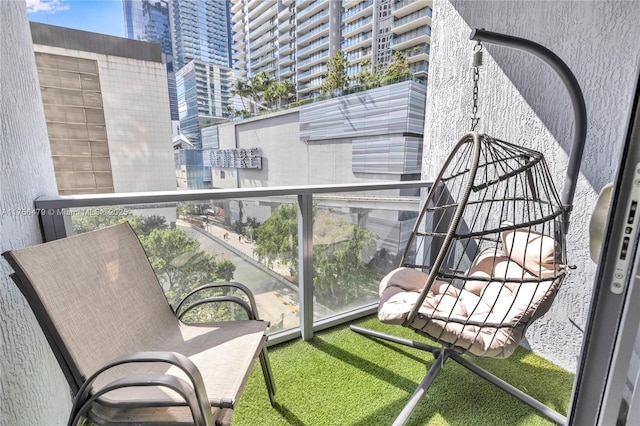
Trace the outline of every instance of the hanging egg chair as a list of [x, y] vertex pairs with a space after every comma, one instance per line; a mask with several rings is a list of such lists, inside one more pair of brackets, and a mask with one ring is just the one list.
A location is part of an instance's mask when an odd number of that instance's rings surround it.
[[546, 48], [528, 40], [481, 30], [474, 30], [470, 39], [517, 48], [533, 54], [547, 63], [556, 71], [568, 90], [575, 115], [573, 141], [562, 195], [558, 194], [542, 153], [473, 131], [476, 125], [478, 68], [481, 64], [481, 45], [474, 55], [474, 97], [472, 131], [464, 135], [455, 146], [432, 185], [424, 203], [399, 267], [385, 276], [380, 283], [379, 319], [384, 323], [408, 327], [440, 345], [436, 346], [354, 326], [350, 328], [358, 333], [430, 352], [435, 358], [426, 375], [393, 424], [404, 425], [448, 359], [452, 359], [538, 411], [554, 422], [564, 425], [566, 418], [525, 393], [473, 363], [463, 355], [497, 358], [507, 358], [517, 348], [530, 325], [548, 311], [568, 271], [566, 248], [566, 235], [586, 134], [586, 110], [581, 90], [574, 76], [563, 61]]
[[378, 315], [382, 322], [407, 326], [439, 343], [481, 356], [505, 358], [514, 352], [529, 324], [547, 311], [566, 273], [566, 255], [561, 218], [564, 211], [547, 166], [541, 153], [473, 132], [465, 135], [455, 147], [432, 186], [404, 254], [401, 267], [388, 274], [381, 282]]

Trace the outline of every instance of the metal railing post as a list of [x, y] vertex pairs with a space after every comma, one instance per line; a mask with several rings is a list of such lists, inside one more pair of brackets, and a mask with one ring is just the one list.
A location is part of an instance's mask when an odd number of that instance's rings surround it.
[[303, 340], [309, 340], [313, 338], [313, 220], [312, 213], [313, 207], [312, 198], [312, 194], [300, 194], [298, 197], [298, 261], [299, 269], [298, 273], [299, 297], [299, 317], [301, 334]]
[[40, 223], [44, 243], [45, 242], [51, 241], [67, 237], [66, 228], [62, 208], [49, 208], [47, 209], [37, 209], [40, 213]]

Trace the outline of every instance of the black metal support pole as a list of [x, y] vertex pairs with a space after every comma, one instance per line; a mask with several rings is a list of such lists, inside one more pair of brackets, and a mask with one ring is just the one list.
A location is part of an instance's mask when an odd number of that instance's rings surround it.
[[575, 193], [583, 153], [586, 140], [587, 126], [587, 116], [585, 103], [582, 91], [574, 75], [567, 65], [554, 53], [545, 47], [529, 40], [479, 29], [471, 31], [470, 40], [481, 41], [486, 43], [500, 45], [525, 51], [541, 59], [555, 71], [567, 88], [574, 111], [574, 127], [573, 142], [570, 153], [566, 175], [566, 179], [561, 198], [562, 203], [567, 209], [564, 215], [565, 233], [568, 232], [570, 211]]

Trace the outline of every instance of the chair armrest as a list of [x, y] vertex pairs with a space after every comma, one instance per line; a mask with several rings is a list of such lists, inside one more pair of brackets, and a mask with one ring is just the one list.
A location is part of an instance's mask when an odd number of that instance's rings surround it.
[[[249, 301], [249, 305], [252, 315], [250, 315], [250, 319], [259, 319], [256, 302], [251, 290], [243, 284], [236, 282], [212, 282], [201, 286], [194, 289], [185, 296], [180, 302], [175, 310], [176, 315], [180, 318], [187, 311], [196, 306], [195, 304], [187, 307], [184, 311], [181, 312], [182, 306], [188, 303], [188, 300], [194, 295], [202, 291], [214, 288], [221, 288], [228, 287], [235, 288], [243, 292], [247, 297]], [[246, 304], [247, 303], [236, 297], [230, 296], [220, 296], [223, 297], [232, 297], [236, 300], [226, 300], [232, 302], [237, 303], [236, 299], [244, 303], [243, 307], [246, 311]], [[198, 304], [206, 303], [208, 302], [201, 301], [203, 302]], [[214, 300], [218, 302], [222, 300]]]
[[249, 320], [256, 320], [255, 315], [251, 308], [247, 302], [237, 297], [231, 296], [216, 296], [198, 300], [192, 303], [187, 305], [182, 309], [183, 304], [181, 303], [176, 311], [176, 315], [178, 319], [182, 319], [183, 316], [190, 311], [198, 306], [209, 303], [214, 303], [229, 302], [234, 303], [240, 305], [244, 309], [248, 316]]
[[[125, 355], [112, 361], [92, 374], [82, 385], [75, 398], [69, 420], [69, 426], [75, 424], [79, 418], [83, 416], [97, 398], [107, 392], [124, 387], [135, 386], [161, 386], [171, 388], [183, 397], [191, 409], [196, 425], [214, 425], [211, 413], [211, 408], [202, 376], [196, 365], [188, 358], [180, 353], [159, 351], [146, 351]], [[135, 376], [114, 380], [95, 394], [90, 396], [92, 384], [98, 376], [110, 368], [129, 363], [150, 363], [152, 362], [164, 362], [180, 368], [187, 376], [191, 383], [172, 375], [155, 375]], [[229, 401], [220, 401], [220, 408], [232, 408]]]

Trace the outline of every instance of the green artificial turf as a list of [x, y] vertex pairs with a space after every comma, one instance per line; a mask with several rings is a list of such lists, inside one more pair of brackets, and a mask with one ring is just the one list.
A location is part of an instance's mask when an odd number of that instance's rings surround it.
[[[258, 366], [254, 369], [234, 414], [233, 425], [285, 425], [356, 425], [361, 426], [390, 425], [424, 376], [434, 358], [428, 353], [390, 343], [384, 343], [353, 333], [346, 325], [319, 333], [309, 343], [298, 340], [270, 348], [270, 358], [277, 388], [275, 409], [270, 406], [261, 370]], [[533, 425], [552, 424], [534, 410], [452, 361], [448, 361], [409, 420], [408, 425]], [[574, 375], [520, 347], [509, 359], [500, 360], [471, 357], [472, 361], [564, 415], [567, 413]], [[382, 325], [375, 317], [358, 321], [357, 325], [413, 339], [419, 336], [404, 327]]]

